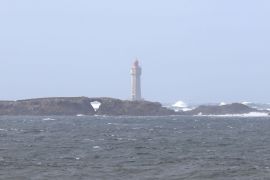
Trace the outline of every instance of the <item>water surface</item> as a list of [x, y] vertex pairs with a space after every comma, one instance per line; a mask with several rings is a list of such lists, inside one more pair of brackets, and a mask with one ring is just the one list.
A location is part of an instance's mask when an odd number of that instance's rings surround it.
[[168, 180], [189, 179], [206, 180], [213, 179], [230, 180], [234, 179], [241, 180], [254, 180], [269, 179], [270, 175], [270, 118], [201, 117], [90, 117], [0, 117], [0, 179], [7, 180], [43, 180], [47, 179], [62, 180], [143, 180]]

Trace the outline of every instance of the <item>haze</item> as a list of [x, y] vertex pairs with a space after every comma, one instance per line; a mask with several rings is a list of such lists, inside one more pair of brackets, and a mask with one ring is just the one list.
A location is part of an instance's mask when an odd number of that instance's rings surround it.
[[270, 22], [270, 0], [166, 0], [138, 0], [134, 1], [118, 0], [97, 0], [46, 0], [42, 1], [34, 0], [1, 0], [0, 5], [0, 59], [1, 65], [0, 78], [1, 88], [0, 99], [7, 99], [11, 100], [40, 97], [59, 96], [104, 96], [125, 99], [130, 99], [130, 68], [136, 56], [140, 60], [143, 70], [142, 83], [143, 97], [148, 100], [166, 102], [173, 102], [180, 100], [193, 103], [250, 101], [255, 102], [270, 102], [270, 85], [269, 81], [270, 73]]

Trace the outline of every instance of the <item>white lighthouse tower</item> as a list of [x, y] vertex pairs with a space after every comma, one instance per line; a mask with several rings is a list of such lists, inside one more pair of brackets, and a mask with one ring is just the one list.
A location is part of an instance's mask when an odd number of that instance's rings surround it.
[[136, 60], [133, 65], [131, 70], [132, 82], [132, 91], [131, 93], [133, 102], [134, 101], [138, 101], [142, 100], [141, 93], [141, 78], [142, 70], [140, 66], [139, 67], [139, 62], [140, 61]]

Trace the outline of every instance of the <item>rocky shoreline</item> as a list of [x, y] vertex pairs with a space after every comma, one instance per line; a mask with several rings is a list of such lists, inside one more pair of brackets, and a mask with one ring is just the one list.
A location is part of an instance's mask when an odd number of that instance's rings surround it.
[[[23, 100], [13, 101], [0, 101], [0, 115], [13, 116], [27, 115], [28, 116], [50, 116], [65, 115], [69, 116], [82, 115], [96, 115], [119, 116], [157, 116], [180, 115], [214, 115], [237, 114], [242, 114], [254, 112], [262, 112], [258, 110], [245, 105], [236, 103], [228, 105], [220, 106], [200, 106], [192, 110], [188, 111], [181, 111], [177, 112], [171, 109], [163, 107], [161, 103], [156, 102], [142, 101], [130, 101], [111, 98], [99, 98], [77, 97], [56, 97], [54, 98], [44, 98]], [[100, 103], [99, 109], [95, 109], [90, 103], [96, 102]]]

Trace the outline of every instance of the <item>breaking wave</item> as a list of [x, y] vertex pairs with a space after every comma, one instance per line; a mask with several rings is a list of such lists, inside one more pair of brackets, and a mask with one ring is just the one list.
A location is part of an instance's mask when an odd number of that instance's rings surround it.
[[262, 112], [249, 112], [251, 113], [241, 114], [233, 114], [217, 115], [202, 115], [200, 114], [195, 116], [215, 117], [268, 117], [269, 115], [268, 113]]

